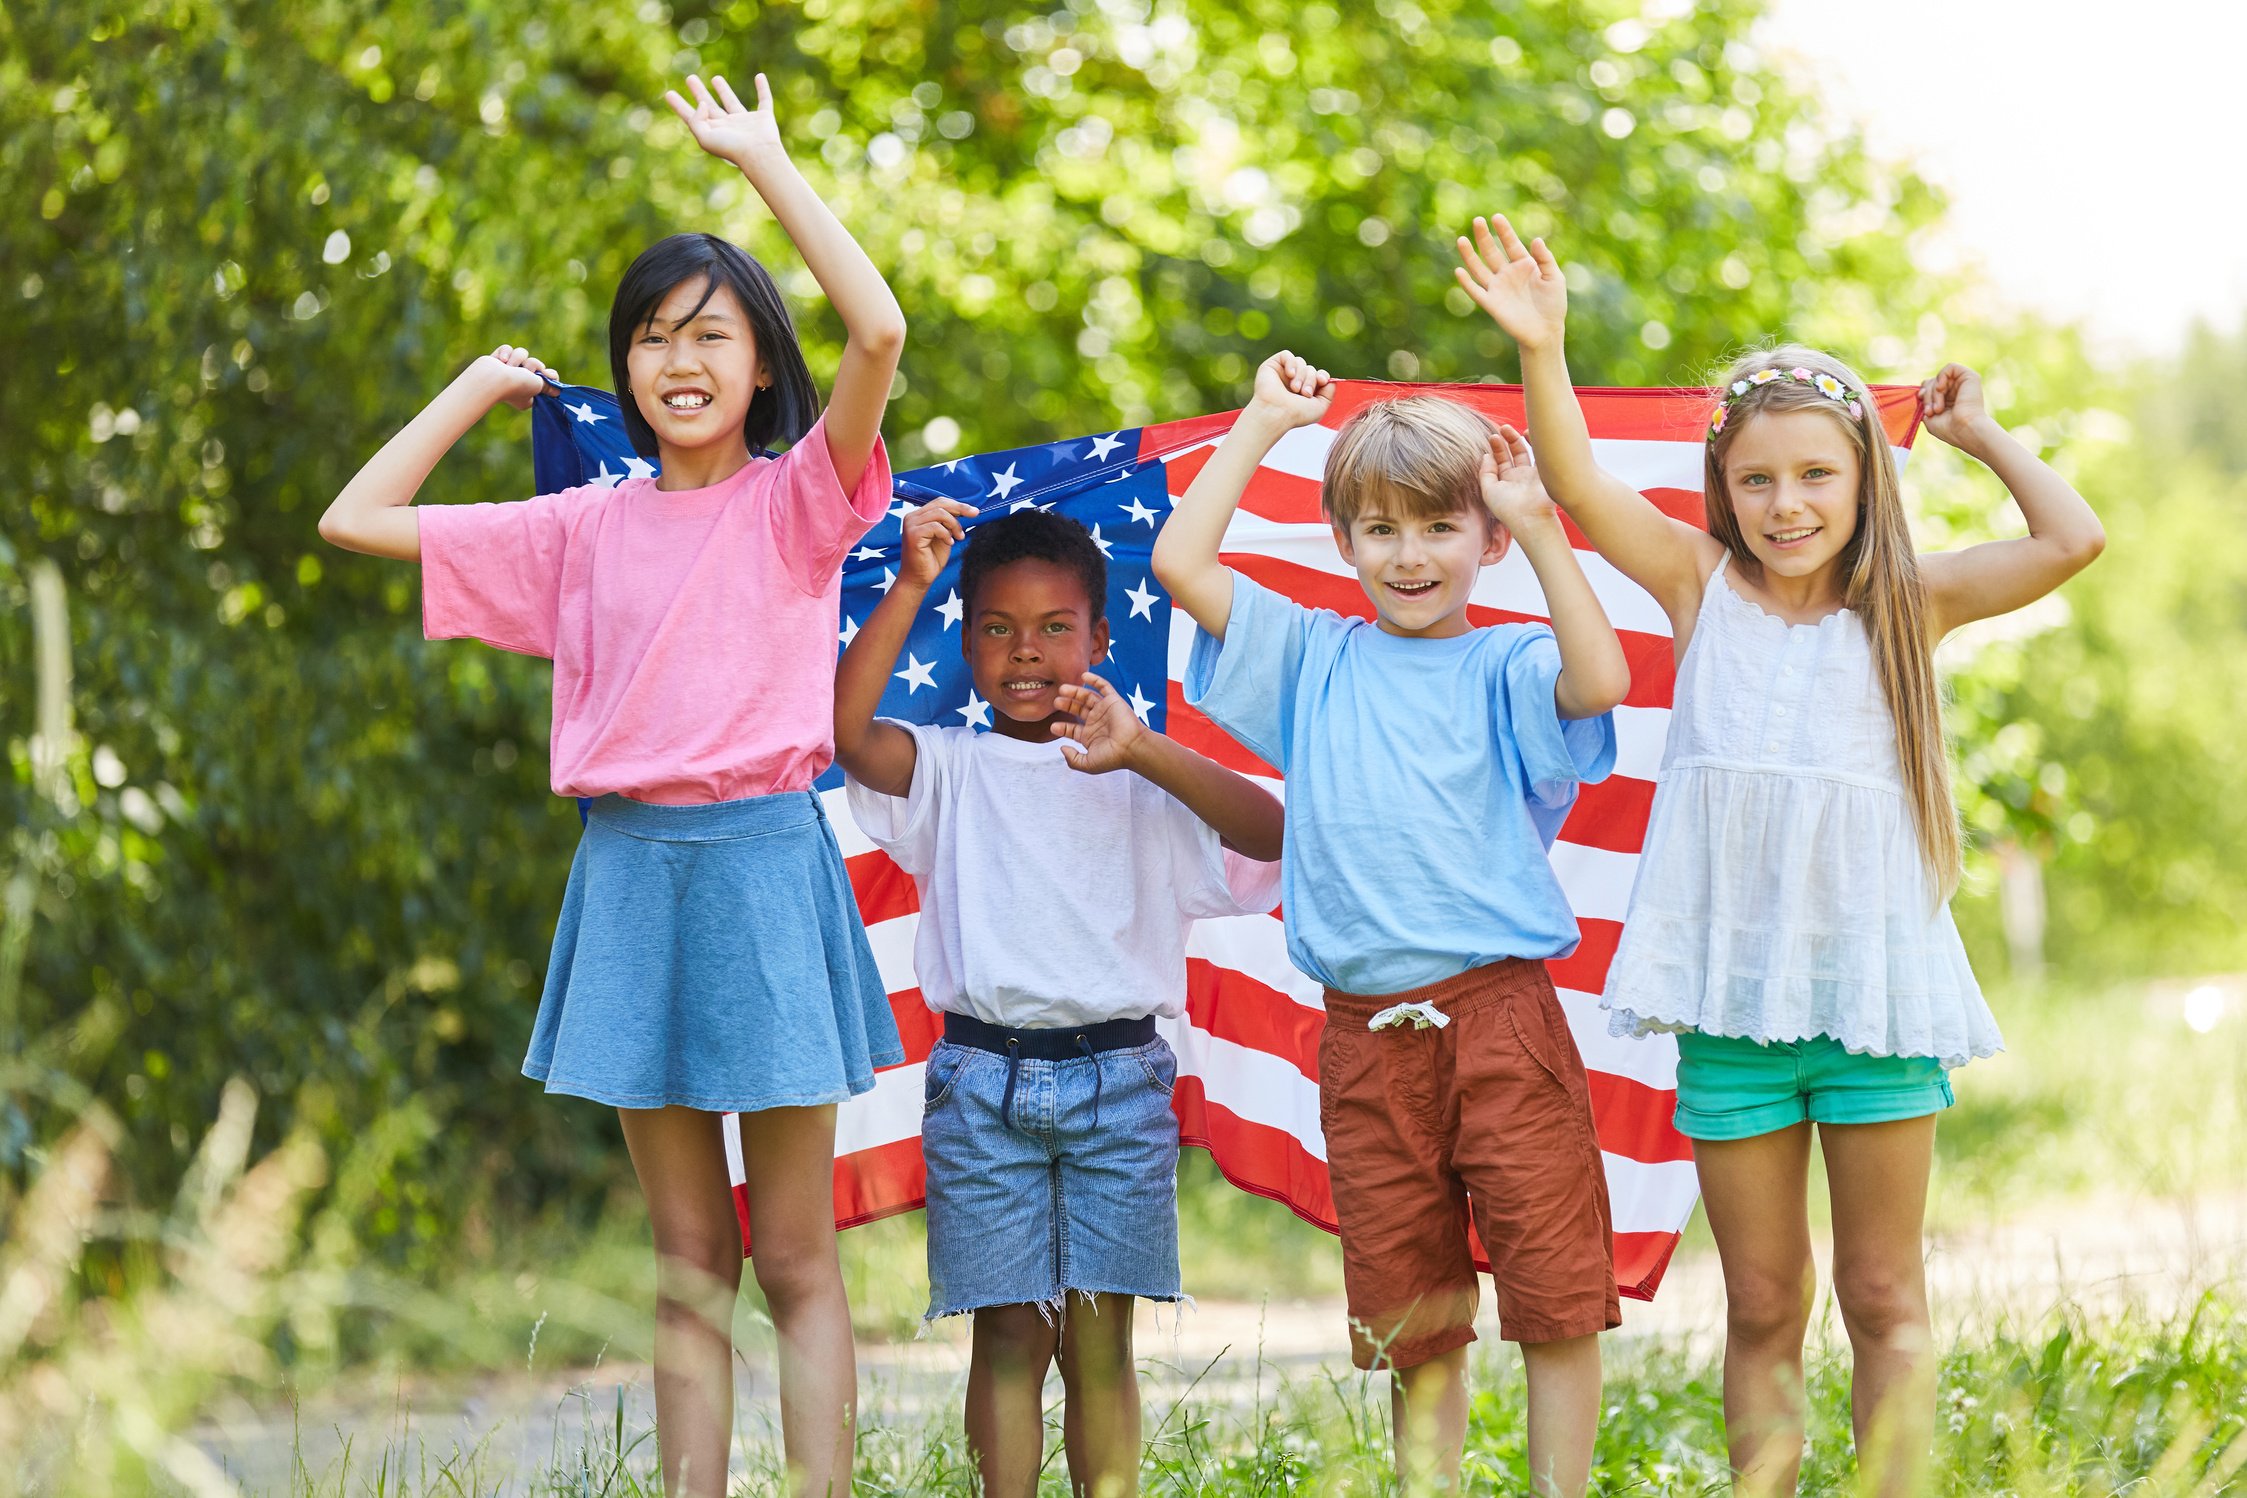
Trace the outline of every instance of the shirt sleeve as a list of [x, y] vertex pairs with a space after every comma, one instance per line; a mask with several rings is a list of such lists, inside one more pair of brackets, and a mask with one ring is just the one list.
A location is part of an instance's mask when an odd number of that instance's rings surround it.
[[879, 719], [909, 732], [915, 741], [916, 757], [911, 785], [904, 797], [891, 796], [871, 789], [845, 774], [846, 798], [853, 820], [871, 841], [910, 875], [923, 878], [933, 869], [942, 815], [949, 801], [954, 770], [951, 735], [939, 727]]
[[567, 491], [518, 502], [417, 506], [421, 556], [425, 639], [474, 638], [502, 649], [552, 659], [555, 649], [571, 493]]
[[892, 477], [885, 444], [878, 436], [856, 487], [844, 491], [827, 445], [824, 414], [805, 435], [776, 460], [767, 505], [775, 545], [796, 584], [807, 594], [820, 597], [834, 580], [851, 545], [884, 515], [891, 501]]
[[1175, 798], [1150, 786], [1161, 799], [1170, 859], [1170, 880], [1181, 915], [1196, 919], [1267, 913], [1277, 907], [1280, 897], [1280, 863], [1254, 860], [1225, 848], [1216, 830]]
[[1196, 627], [1183, 684], [1184, 698], [1284, 775], [1297, 691], [1314, 619], [1310, 611], [1236, 571], [1233, 581], [1233, 599], [1222, 642]]
[[1572, 803], [1579, 785], [1604, 781], [1615, 765], [1616, 741], [1612, 712], [1591, 718], [1562, 721], [1553, 695], [1562, 668], [1557, 640], [1547, 626], [1526, 627], [1505, 654], [1501, 684], [1505, 720], [1523, 764], [1529, 797], [1533, 807], [1564, 812]]

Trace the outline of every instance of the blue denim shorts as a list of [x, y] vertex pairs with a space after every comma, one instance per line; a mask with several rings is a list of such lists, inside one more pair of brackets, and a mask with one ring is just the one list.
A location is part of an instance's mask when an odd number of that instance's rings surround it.
[[[1059, 1309], [1068, 1293], [1116, 1293], [1172, 1302], [1180, 1297], [1176, 1218], [1176, 1172], [1180, 1126], [1171, 1106], [1177, 1059], [1159, 1035], [1151, 1043], [1062, 1060], [1018, 1059], [939, 1039], [926, 1060], [922, 1146], [927, 1168], [928, 1320], [994, 1306], [1034, 1303]], [[1011, 1067], [1014, 1071], [1010, 1110], [1005, 1111]]]

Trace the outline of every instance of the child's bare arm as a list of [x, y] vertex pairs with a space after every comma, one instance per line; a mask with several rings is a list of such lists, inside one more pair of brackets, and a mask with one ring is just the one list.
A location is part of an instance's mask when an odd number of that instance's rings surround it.
[[872, 455], [906, 334], [904, 315], [880, 272], [794, 165], [781, 142], [765, 75], [755, 75], [756, 109], [745, 108], [722, 76], [714, 76], [709, 87], [692, 74], [687, 83], [696, 100], [692, 108], [675, 90], [665, 96], [704, 150], [738, 167], [771, 210], [844, 323], [847, 339], [827, 405], [825, 430], [830, 456], [845, 492], [854, 489]]
[[1575, 396], [1565, 357], [1566, 277], [1541, 238], [1525, 247], [1504, 215], [1475, 219], [1475, 244], [1463, 236], [1458, 241], [1460, 285], [1519, 345], [1529, 426], [1535, 436], [1538, 465], [1551, 492], [1604, 558], [1658, 599], [1682, 634], [1697, 611], [1703, 586], [1722, 549], [1706, 532], [1666, 515], [1632, 487], [1598, 466], [1580, 405]]
[[899, 573], [893, 585], [842, 656], [836, 675], [834, 721], [836, 760], [850, 777], [879, 794], [905, 797], [911, 790], [918, 755], [913, 735], [895, 724], [878, 720], [875, 715], [888, 680], [931, 583], [942, 570], [954, 544], [964, 535], [960, 519], [977, 513], [972, 505], [949, 499], [933, 501], [909, 513], [904, 519]]
[[491, 354], [479, 357], [373, 456], [336, 496], [318, 522], [321, 538], [343, 549], [397, 560], [420, 561], [419, 520], [412, 506], [419, 489], [439, 460], [476, 422], [502, 401], [524, 410], [547, 385], [547, 366], [520, 348], [504, 345]]
[[1575, 555], [1525, 437], [1508, 425], [1494, 435], [1480, 475], [1483, 500], [1527, 556], [1543, 590], [1563, 665], [1553, 691], [1558, 715], [1565, 720], [1595, 717], [1622, 703], [1630, 685], [1629, 667], [1617, 635]]
[[1332, 404], [1332, 382], [1328, 374], [1284, 350], [1266, 360], [1257, 371], [1254, 397], [1179, 501], [1157, 536], [1152, 559], [1155, 575], [1179, 605], [1213, 638], [1223, 640], [1233, 601], [1233, 573], [1220, 559], [1221, 540], [1257, 466], [1287, 431], [1316, 422]]
[[1990, 467], [2009, 490], [2029, 524], [2029, 536], [1921, 557], [1931, 639], [1936, 640], [1964, 623], [2018, 609], [2047, 594], [2088, 565], [2103, 551], [2106, 533], [2089, 505], [2066, 480], [1995, 422], [1987, 413], [1979, 377], [1973, 370], [1949, 363], [1921, 387], [1926, 430]]
[[1064, 750], [1072, 767], [1093, 775], [1127, 768], [1162, 788], [1218, 833], [1222, 845], [1249, 858], [1270, 862], [1280, 859], [1284, 819], [1280, 803], [1252, 781], [1147, 727], [1107, 680], [1087, 672], [1084, 685], [1064, 684], [1060, 690], [1060, 707], [1076, 721], [1054, 724], [1054, 731], [1072, 742]]

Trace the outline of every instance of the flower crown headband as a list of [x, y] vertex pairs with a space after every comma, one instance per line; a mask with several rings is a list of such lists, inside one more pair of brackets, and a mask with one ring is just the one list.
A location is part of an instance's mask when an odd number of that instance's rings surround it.
[[1845, 384], [1831, 375], [1800, 366], [1789, 369], [1768, 367], [1735, 381], [1728, 387], [1710, 420], [1708, 439], [1712, 441], [1725, 429], [1733, 405], [1757, 387], [1782, 379], [1788, 379], [1810, 386], [1826, 397], [1845, 407], [1853, 420], [1862, 420], [1863, 406], [1858, 395]]

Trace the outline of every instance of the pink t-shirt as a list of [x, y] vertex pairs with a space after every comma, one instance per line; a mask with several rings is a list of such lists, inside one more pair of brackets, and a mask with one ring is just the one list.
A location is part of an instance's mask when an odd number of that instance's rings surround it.
[[657, 804], [701, 804], [806, 788], [830, 765], [841, 565], [848, 549], [886, 511], [892, 483], [886, 451], [878, 441], [855, 491], [845, 494], [828, 453], [823, 420], [778, 459], [754, 459], [736, 475], [707, 489], [662, 492], [652, 478], [589, 486], [517, 502], [427, 506], [419, 511], [426, 638], [467, 638], [554, 661], [551, 787], [565, 797], [615, 793]]

